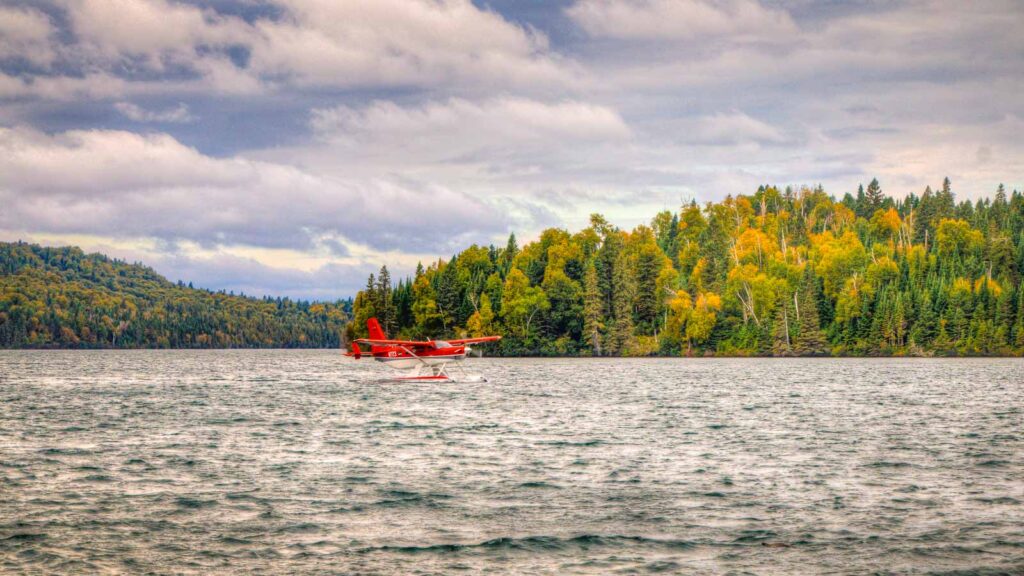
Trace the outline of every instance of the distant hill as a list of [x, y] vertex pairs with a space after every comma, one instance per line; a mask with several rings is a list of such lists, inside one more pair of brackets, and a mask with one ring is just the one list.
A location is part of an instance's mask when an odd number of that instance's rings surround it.
[[86, 254], [77, 247], [44, 247], [32, 244], [0, 242], [0, 348], [247, 348], [270, 347], [306, 348], [337, 347], [351, 308], [351, 301], [312, 303], [279, 298], [255, 298], [205, 290], [171, 282], [146, 266], [122, 262], [99, 254]]

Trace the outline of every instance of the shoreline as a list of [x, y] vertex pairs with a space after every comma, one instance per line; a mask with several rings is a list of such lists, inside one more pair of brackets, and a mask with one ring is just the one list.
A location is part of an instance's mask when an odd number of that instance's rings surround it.
[[[1024, 354], [936, 354], [890, 354], [794, 355], [779, 356], [767, 355], [735, 355], [721, 354], [699, 355], [600, 356], [580, 355], [518, 355], [512, 356], [486, 355], [482, 358], [515, 359], [582, 359], [605, 360], [636, 359], [688, 359], [692, 360], [709, 359], [792, 359], [796, 358], [811, 359], [898, 359], [905, 358], [928, 359], [966, 359], [970, 358], [1013, 359], [1024, 359]], [[94, 348], [72, 347], [24, 347], [22, 348], [0, 348], [0, 353], [20, 351], [55, 352], [88, 352], [107, 351], [111, 352], [132, 351], [190, 351], [194, 352], [233, 351], [339, 351], [335, 348], [311, 347], [236, 347], [214, 348], [167, 348], [149, 347], [127, 348], [98, 347]]]

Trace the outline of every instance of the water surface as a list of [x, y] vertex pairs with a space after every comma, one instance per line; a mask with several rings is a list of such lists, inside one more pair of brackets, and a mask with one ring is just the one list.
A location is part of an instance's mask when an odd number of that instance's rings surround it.
[[466, 573], [596, 574], [670, 572], [694, 574], [1024, 574], [1024, 360], [841, 359], [471, 360], [470, 370], [488, 375], [488, 383], [400, 384], [379, 381], [387, 367], [340, 358], [334, 351], [0, 351], [0, 572], [431, 574]]

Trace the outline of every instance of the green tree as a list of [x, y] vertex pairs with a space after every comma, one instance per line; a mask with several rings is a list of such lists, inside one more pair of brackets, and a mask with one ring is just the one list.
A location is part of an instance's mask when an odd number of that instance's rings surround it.
[[795, 309], [799, 328], [795, 342], [792, 348], [793, 353], [800, 356], [823, 356], [829, 354], [830, 348], [820, 325], [818, 300], [820, 296], [817, 291], [817, 284], [811, 268], [805, 267], [801, 287], [796, 296]]
[[584, 345], [589, 346], [594, 356], [600, 356], [602, 352], [601, 345], [602, 333], [604, 329], [604, 323], [602, 313], [602, 301], [599, 289], [596, 268], [592, 263], [586, 270], [584, 289]]
[[510, 328], [514, 334], [523, 339], [531, 337], [531, 327], [538, 314], [550, 309], [550, 303], [545, 293], [538, 287], [530, 287], [528, 277], [521, 271], [514, 268], [509, 273], [503, 289], [502, 300], [502, 313], [506, 326]]
[[867, 188], [865, 195], [866, 208], [865, 213], [866, 215], [873, 214], [876, 210], [881, 209], [885, 198], [877, 179], [872, 179]]
[[634, 342], [634, 329], [632, 307], [635, 291], [635, 285], [628, 264], [628, 260], [625, 254], [620, 252], [613, 268], [613, 281], [612, 288], [615, 317], [614, 327], [611, 333], [607, 347], [610, 353], [620, 355], [627, 353], [632, 349]]

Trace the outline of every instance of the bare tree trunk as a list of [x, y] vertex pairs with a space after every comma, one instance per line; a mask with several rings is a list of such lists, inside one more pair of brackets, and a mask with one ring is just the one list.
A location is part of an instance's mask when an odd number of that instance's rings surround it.
[[797, 289], [794, 293], [793, 297], [796, 315], [796, 320], [798, 324], [800, 321], [800, 316], [798, 296], [799, 291]]
[[784, 306], [783, 311], [783, 315], [785, 331], [785, 335], [787, 348], [791, 348], [790, 332], [789, 331], [788, 316], [786, 308]]

